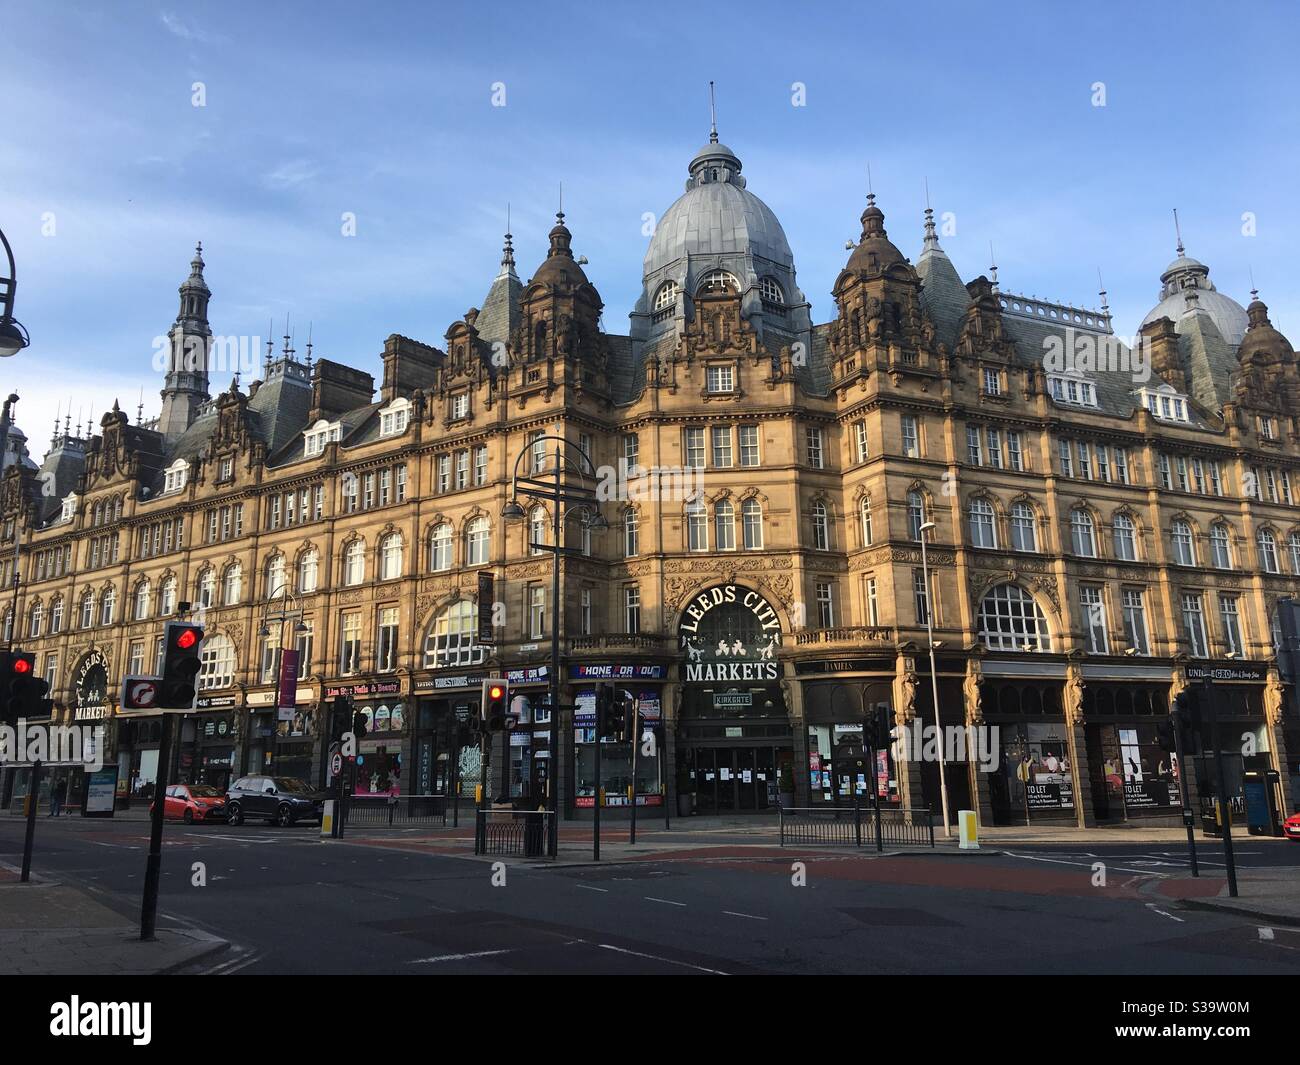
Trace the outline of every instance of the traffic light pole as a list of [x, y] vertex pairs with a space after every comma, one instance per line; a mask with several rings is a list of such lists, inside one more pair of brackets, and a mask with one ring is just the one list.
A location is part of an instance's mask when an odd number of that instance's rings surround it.
[[1216, 776], [1216, 789], [1221, 817], [1226, 871], [1230, 897], [1238, 897], [1235, 863], [1231, 832], [1231, 804], [1227, 795], [1225, 774], [1221, 750], [1220, 729], [1212, 682], [1208, 672], [1203, 682], [1206, 707], [1209, 718], [1214, 752]]
[[155, 939], [156, 916], [160, 879], [165, 800], [165, 793], [168, 782], [172, 743], [173, 719], [176, 715], [164, 713], [154, 790], [149, 852], [147, 862], [141, 916], [141, 941], [151, 941]]
[[637, 805], [637, 758], [640, 741], [640, 734], [637, 722], [639, 717], [636, 701], [633, 700], [630, 712], [632, 720], [629, 732], [632, 739], [630, 800], [631, 804], [630, 831], [629, 841], [631, 846], [636, 844]]
[[1192, 819], [1188, 816], [1191, 812], [1188, 780], [1187, 776], [1188, 766], [1184, 759], [1181, 718], [1174, 722], [1173, 734], [1178, 767], [1182, 806], [1183, 810], [1187, 812], [1184, 816], [1186, 827], [1192, 877], [1199, 877], [1198, 861]]
[[601, 716], [598, 711], [594, 749], [595, 747], [594, 765], [595, 773], [593, 831], [593, 861], [600, 861], [600, 814], [602, 797], [601, 778], [601, 756], [602, 740], [600, 722]]
[[38, 759], [33, 762], [31, 770], [31, 779], [28, 793], [27, 816], [21, 874], [21, 882], [25, 883], [29, 882], [34, 843], [34, 836], [42, 762]]

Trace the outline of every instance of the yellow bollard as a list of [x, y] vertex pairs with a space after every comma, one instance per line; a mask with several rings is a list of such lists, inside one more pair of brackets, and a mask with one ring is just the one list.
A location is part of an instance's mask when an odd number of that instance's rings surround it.
[[974, 850], [979, 849], [978, 840], [978, 824], [976, 812], [971, 810], [963, 810], [958, 812], [959, 837], [959, 849], [968, 850]]

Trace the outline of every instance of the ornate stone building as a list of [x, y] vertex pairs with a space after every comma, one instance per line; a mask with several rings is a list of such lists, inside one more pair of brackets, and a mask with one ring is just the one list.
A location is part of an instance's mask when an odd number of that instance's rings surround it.
[[[59, 431], [41, 469], [10, 468], [2, 486], [10, 553], [16, 528], [24, 582], [14, 625], [54, 687], [59, 719], [107, 722], [123, 791], [156, 764], [156, 727], [115, 717], [122, 675], [152, 672], [163, 621], [188, 602], [203, 609], [208, 633], [200, 708], [183, 726], [179, 775], [223, 786], [232, 775], [266, 770], [323, 780], [331, 697], [350, 693], [370, 718], [357, 789], [373, 794], [432, 794], [477, 777], [474, 755], [458, 748], [456, 717], [472, 711], [483, 677], [509, 674], [521, 719], [498, 790], [537, 793], [555, 778], [569, 816], [598, 801], [591, 769], [594, 683], [610, 677], [634, 696], [657, 744], [635, 768], [643, 800], [711, 812], [769, 809], [789, 789], [799, 807], [850, 801], [844, 746], [880, 706], [913, 738], [920, 723], [977, 724], [974, 749], [948, 751], [952, 808], [975, 805], [986, 823], [1058, 818], [1073, 823], [1179, 815], [1174, 766], [1155, 736], [1173, 692], [1215, 669], [1234, 788], [1249, 766], [1278, 768], [1288, 794], [1300, 735], [1276, 666], [1278, 602], [1300, 586], [1299, 382], [1294, 352], [1256, 297], [1246, 309], [1214, 289], [1206, 267], [1178, 250], [1136, 346], [1116, 338], [1108, 310], [1056, 305], [1002, 291], [993, 273], [962, 282], [926, 213], [915, 265], [892, 243], [872, 196], [834, 292], [834, 317], [814, 324], [783, 230], [716, 135], [689, 163], [686, 190], [656, 226], [628, 336], [601, 329], [602, 302], [559, 215], [541, 264], [522, 282], [509, 236], [483, 306], [449, 327], [440, 347], [393, 335], [383, 344], [383, 380], [328, 360], [268, 349], [261, 380], [209, 396], [213, 341], [201, 253], [182, 287], [160, 421], [133, 425], [115, 404], [94, 435]], [[534, 507], [518, 525], [501, 519], [517, 472], [550, 474], [557, 446], [574, 485], [580, 450], [594, 465], [605, 532], [572, 510], [563, 517], [559, 751], [549, 709], [551, 600], [550, 514]], [[921, 743], [880, 756], [875, 782], [884, 802], [937, 808], [939, 767]], [[300, 610], [298, 712], [280, 722], [272, 704], [281, 626], [264, 618], [289, 604]], [[607, 747], [604, 803], [619, 806], [632, 771], [628, 746]], [[478, 573], [495, 576], [495, 641], [477, 641]], [[926, 614], [932, 618], [938, 693], [931, 690]]]

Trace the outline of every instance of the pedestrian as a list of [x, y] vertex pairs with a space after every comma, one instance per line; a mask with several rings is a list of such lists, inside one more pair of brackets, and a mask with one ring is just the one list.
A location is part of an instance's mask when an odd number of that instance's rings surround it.
[[66, 778], [60, 778], [54, 785], [51, 791], [49, 816], [54, 817], [60, 816], [67, 791], [68, 784]]

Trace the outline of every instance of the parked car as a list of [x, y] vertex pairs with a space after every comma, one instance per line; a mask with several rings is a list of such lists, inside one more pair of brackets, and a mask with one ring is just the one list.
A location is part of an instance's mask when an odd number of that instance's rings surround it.
[[[198, 821], [204, 822], [227, 821], [227, 798], [217, 789], [207, 785], [181, 785], [167, 786], [165, 793], [163, 813], [165, 819], [181, 819], [188, 825]], [[150, 811], [152, 815], [154, 803], [150, 803]]]
[[1292, 840], [1300, 841], [1300, 813], [1296, 813], [1287, 818], [1283, 826], [1283, 832], [1285, 837]]
[[298, 778], [255, 775], [238, 779], [230, 787], [227, 794], [227, 811], [230, 824], [241, 825], [245, 818], [263, 818], [269, 823], [287, 827], [301, 820], [320, 821], [323, 815], [323, 804], [329, 793], [313, 788]]

